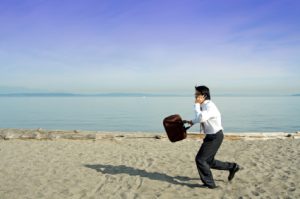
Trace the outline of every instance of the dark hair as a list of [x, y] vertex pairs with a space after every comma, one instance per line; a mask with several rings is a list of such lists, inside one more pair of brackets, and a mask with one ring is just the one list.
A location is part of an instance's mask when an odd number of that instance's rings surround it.
[[195, 90], [199, 92], [203, 95], [204, 95], [204, 96], [206, 100], [210, 100], [211, 99], [210, 94], [209, 88], [203, 85], [204, 86], [197, 86], [196, 85]]

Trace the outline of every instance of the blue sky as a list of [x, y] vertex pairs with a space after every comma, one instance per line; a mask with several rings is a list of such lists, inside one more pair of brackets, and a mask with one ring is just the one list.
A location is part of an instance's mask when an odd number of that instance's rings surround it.
[[111, 92], [180, 93], [193, 93], [194, 84], [206, 84], [216, 93], [288, 94], [300, 92], [300, 2], [296, 0], [178, 0], [44, 0], [0, 0], [0, 92], [37, 92], [35, 91], [88, 93]]

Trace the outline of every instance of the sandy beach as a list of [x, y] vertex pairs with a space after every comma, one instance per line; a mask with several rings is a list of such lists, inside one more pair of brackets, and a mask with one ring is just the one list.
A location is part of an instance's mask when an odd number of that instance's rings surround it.
[[[212, 170], [218, 189], [212, 190], [200, 187], [201, 183], [197, 171], [194, 159], [202, 141], [199, 136], [191, 135], [185, 140], [175, 143], [171, 143], [163, 136], [150, 136], [146, 134], [137, 134], [133, 136], [104, 134], [100, 135], [84, 134], [92, 139], [67, 139], [63, 137], [52, 139], [40, 139], [43, 131], [39, 129], [26, 135], [18, 133], [19, 137], [14, 136], [15, 130], [1, 130], [0, 137], [0, 195], [0, 199], [39, 199], [43, 198], [54, 199], [70, 198], [74, 199], [119, 198], [150, 198], [177, 199], [188, 198], [229, 198], [300, 198], [300, 152], [300, 138], [292, 136], [276, 137], [272, 139], [264, 139], [260, 137], [253, 139], [225, 139], [216, 157], [217, 159], [238, 162], [242, 167], [231, 183], [227, 181], [228, 172]], [[71, 132], [70, 134], [80, 136], [81, 132]]]

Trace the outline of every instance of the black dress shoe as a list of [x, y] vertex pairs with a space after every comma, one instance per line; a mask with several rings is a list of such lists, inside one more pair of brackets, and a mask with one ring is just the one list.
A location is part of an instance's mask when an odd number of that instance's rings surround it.
[[233, 168], [229, 170], [229, 174], [228, 179], [230, 181], [233, 179], [236, 172], [239, 171], [240, 168], [238, 164], [234, 163], [234, 164]]
[[206, 186], [210, 189], [215, 189], [219, 187], [219, 186], [214, 185], [212, 186]]
[[213, 189], [220, 187], [215, 185], [210, 185], [205, 184], [201, 185], [202, 188], [206, 188]]

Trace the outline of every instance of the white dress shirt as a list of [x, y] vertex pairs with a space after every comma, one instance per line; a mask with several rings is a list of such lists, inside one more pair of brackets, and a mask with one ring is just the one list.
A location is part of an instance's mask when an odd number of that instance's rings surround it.
[[221, 122], [221, 115], [218, 109], [215, 104], [211, 101], [209, 100], [205, 100], [202, 104], [198, 103], [195, 104], [195, 118], [192, 120], [193, 124], [200, 123], [201, 123], [201, 125], [205, 134], [214, 134], [223, 129]]

